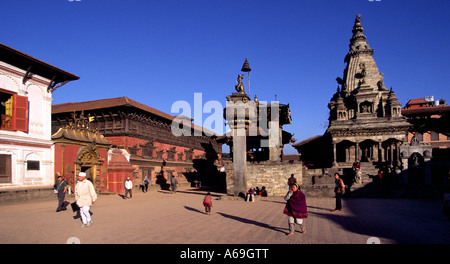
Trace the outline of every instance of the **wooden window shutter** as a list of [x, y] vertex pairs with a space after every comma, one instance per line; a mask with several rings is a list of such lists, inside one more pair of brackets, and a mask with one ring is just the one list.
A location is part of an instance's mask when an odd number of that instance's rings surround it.
[[0, 183], [11, 183], [11, 155], [0, 154]]
[[13, 96], [13, 129], [16, 130], [26, 132], [28, 131], [28, 97], [15, 94]]

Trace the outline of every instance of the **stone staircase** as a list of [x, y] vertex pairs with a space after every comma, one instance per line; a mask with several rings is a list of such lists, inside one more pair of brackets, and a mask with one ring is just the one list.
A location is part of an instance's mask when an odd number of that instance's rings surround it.
[[361, 183], [352, 183], [352, 171], [351, 164], [346, 164], [338, 168], [329, 168], [319, 174], [303, 174], [303, 184], [302, 186], [303, 190], [307, 196], [320, 197], [334, 197], [334, 190], [335, 184], [334, 173], [337, 172], [344, 177], [344, 181], [349, 188], [351, 189], [346, 191], [346, 196], [357, 197], [383, 197], [383, 191], [382, 187], [377, 180], [378, 168], [371, 162], [361, 162], [361, 177], [362, 179]]
[[335, 186], [333, 174], [326, 173], [321, 175], [315, 175], [307, 177], [303, 176], [303, 183], [301, 187], [302, 191], [304, 192], [306, 196], [313, 197], [334, 197], [334, 188]]
[[362, 179], [362, 183], [363, 185], [374, 181], [372, 180], [377, 177], [378, 173], [378, 169], [373, 163], [369, 162], [362, 162], [360, 163], [361, 167]]
[[378, 170], [377, 166], [371, 162], [361, 162], [360, 164], [362, 181], [359, 184], [358, 182], [351, 184], [350, 189], [350, 196], [355, 197], [383, 197], [383, 191], [382, 187], [377, 180]]

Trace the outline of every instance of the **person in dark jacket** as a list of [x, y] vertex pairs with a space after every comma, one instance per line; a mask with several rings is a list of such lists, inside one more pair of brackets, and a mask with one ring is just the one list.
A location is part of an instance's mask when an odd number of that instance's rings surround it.
[[61, 211], [66, 210], [65, 203], [65, 195], [67, 191], [67, 183], [57, 172], [57, 183], [55, 183], [54, 188], [55, 191], [57, 195], [58, 201], [58, 206], [56, 210], [56, 212], [60, 212]]
[[343, 180], [338, 173], [336, 173], [334, 174], [335, 178], [335, 189], [334, 191], [336, 195], [336, 208], [331, 212], [335, 212], [342, 211], [342, 204], [341, 199], [343, 194], [345, 190], [345, 185]]
[[300, 190], [299, 185], [296, 183], [292, 185], [290, 189], [284, 198], [287, 202], [285, 207], [283, 213], [288, 216], [289, 233], [286, 235], [293, 235], [295, 231], [295, 224], [300, 225], [301, 233], [306, 233], [303, 223], [303, 219], [307, 218], [308, 213], [307, 212], [307, 207], [305, 194]]
[[290, 178], [289, 178], [287, 183], [289, 187], [289, 190], [291, 190], [291, 187], [292, 185], [297, 183], [297, 181], [295, 177], [294, 178], [294, 174], [291, 174]]

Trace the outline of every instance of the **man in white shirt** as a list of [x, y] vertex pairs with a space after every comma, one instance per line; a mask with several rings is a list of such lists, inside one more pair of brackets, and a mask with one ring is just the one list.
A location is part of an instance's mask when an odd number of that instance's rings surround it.
[[128, 192], [130, 195], [130, 200], [132, 197], [132, 190], [133, 184], [129, 176], [128, 178], [127, 176], [127, 180], [125, 182], [125, 194], [124, 198], [128, 198]]
[[86, 173], [81, 171], [78, 175], [78, 181], [75, 188], [75, 200], [77, 204], [80, 208], [80, 215], [83, 223], [81, 227], [89, 227], [91, 224], [91, 216], [89, 211], [90, 207], [97, 199], [97, 195], [93, 186], [92, 182], [86, 179]]

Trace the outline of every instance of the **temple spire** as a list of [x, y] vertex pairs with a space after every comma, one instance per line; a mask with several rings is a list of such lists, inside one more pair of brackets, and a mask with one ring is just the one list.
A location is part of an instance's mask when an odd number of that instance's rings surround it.
[[354, 37], [356, 33], [360, 32], [362, 33], [364, 29], [361, 24], [362, 17], [361, 19], [361, 14], [358, 14], [356, 17], [354, 26], [352, 31], [354, 35]]
[[355, 19], [354, 25], [352, 31], [353, 35], [350, 40], [349, 51], [345, 59], [346, 63], [347, 61], [348, 63], [349, 57], [357, 55], [360, 53], [368, 53], [372, 56], [374, 52], [373, 48], [372, 50], [366, 40], [367, 38], [363, 33], [364, 29], [361, 24], [361, 22], [362, 18], [360, 14], [358, 14]]
[[337, 79], [338, 83], [342, 84], [342, 91], [349, 93], [357, 89], [362, 85], [367, 89], [378, 89], [378, 83], [383, 77], [379, 72], [376, 64], [373, 58], [374, 50], [369, 45], [366, 40], [367, 38], [363, 33], [364, 29], [361, 23], [362, 20], [361, 15], [357, 15], [355, 19], [352, 31], [353, 35], [350, 39], [349, 51], [344, 59], [347, 64], [347, 66], [344, 72], [344, 77], [341, 79]]

